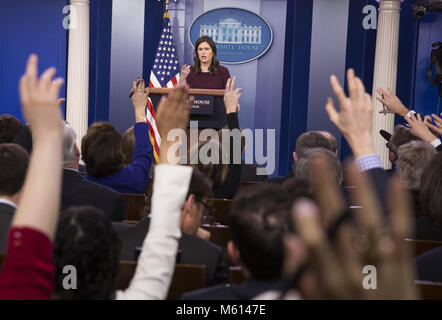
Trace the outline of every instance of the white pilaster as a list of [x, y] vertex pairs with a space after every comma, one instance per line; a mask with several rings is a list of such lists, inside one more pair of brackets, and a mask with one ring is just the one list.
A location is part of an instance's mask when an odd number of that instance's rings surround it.
[[81, 139], [87, 131], [88, 125], [88, 108], [89, 68], [89, 42], [90, 4], [89, 0], [70, 0], [71, 8], [71, 27], [69, 31], [68, 65], [67, 76], [66, 118], [66, 119], [75, 130], [77, 134], [77, 144], [80, 149]]
[[372, 97], [374, 106], [373, 117], [373, 129], [372, 134], [376, 153], [380, 155], [384, 168], [390, 168], [391, 164], [388, 159], [388, 150], [385, 146], [386, 142], [378, 132], [382, 129], [392, 133], [394, 125], [394, 115], [390, 114], [385, 115], [378, 112], [382, 109], [382, 104], [376, 98], [378, 95], [375, 89], [390, 87], [395, 93], [396, 89], [398, 53], [399, 32], [400, 10], [401, 0], [382, 0], [379, 4], [379, 8], [376, 47]]

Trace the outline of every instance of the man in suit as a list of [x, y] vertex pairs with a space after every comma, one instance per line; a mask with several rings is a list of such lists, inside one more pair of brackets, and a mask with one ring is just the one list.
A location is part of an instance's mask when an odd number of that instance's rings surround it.
[[127, 219], [123, 199], [119, 193], [107, 187], [85, 180], [78, 170], [80, 154], [76, 142], [76, 134], [73, 128], [66, 123], [64, 127], [63, 144], [63, 177], [61, 203], [61, 211], [72, 206], [91, 206], [102, 210], [108, 217], [111, 221], [121, 221]]
[[[306, 151], [311, 149], [318, 148], [323, 148], [331, 151], [336, 153], [336, 146], [334, 149], [330, 138], [324, 134], [325, 131], [320, 132], [318, 131], [309, 131], [300, 135], [296, 141], [296, 149], [293, 153], [293, 159], [295, 164], [299, 159], [305, 156]], [[290, 179], [295, 177], [294, 170], [294, 164], [293, 169], [284, 176], [267, 179], [267, 182], [274, 183], [282, 185], [286, 181]], [[329, 136], [333, 137], [330, 133]]]
[[232, 203], [229, 225], [231, 240], [228, 244], [228, 252], [234, 263], [241, 265], [246, 281], [240, 285], [218, 285], [186, 293], [182, 297], [182, 299], [197, 300], [248, 300], [268, 290], [277, 290], [281, 288], [281, 271], [283, 263], [284, 250], [283, 237], [292, 231], [290, 215], [290, 210], [292, 203], [290, 195], [279, 185], [264, 183], [251, 188], [245, 188], [239, 191]]
[[[205, 199], [210, 195], [211, 189], [209, 181], [201, 172], [194, 168], [185, 203], [181, 212], [181, 224], [182, 238], [180, 239], [177, 259], [177, 263], [194, 264], [201, 264], [205, 266], [206, 285], [212, 285], [227, 282], [227, 267], [224, 261], [223, 250], [214, 244], [196, 235], [200, 227], [206, 204]], [[136, 248], [141, 246], [149, 229], [150, 217], [148, 216], [140, 221], [135, 225], [130, 225], [122, 223], [113, 223], [114, 228], [117, 232], [122, 244], [120, 259], [125, 260], [135, 260], [135, 255]]]
[[21, 195], [21, 189], [25, 178], [29, 160], [29, 155], [27, 151], [18, 145], [10, 143], [0, 144], [0, 225], [0, 252], [5, 254], [8, 233], [12, 218]]

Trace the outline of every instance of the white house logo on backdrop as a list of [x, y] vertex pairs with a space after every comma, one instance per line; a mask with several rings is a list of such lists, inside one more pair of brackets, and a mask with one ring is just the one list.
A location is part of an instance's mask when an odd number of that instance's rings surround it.
[[217, 47], [217, 57], [220, 62], [229, 64], [242, 63], [254, 60], [261, 56], [270, 48], [273, 38], [272, 29], [266, 20], [262, 17], [248, 10], [235, 8], [222, 8], [213, 10], [206, 12], [194, 20], [190, 28], [189, 34], [190, 40], [193, 46], [199, 37], [207, 35], [213, 39]]

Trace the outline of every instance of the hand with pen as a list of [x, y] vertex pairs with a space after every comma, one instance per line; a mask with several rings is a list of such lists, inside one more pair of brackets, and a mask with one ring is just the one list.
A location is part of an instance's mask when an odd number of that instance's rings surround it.
[[380, 113], [394, 113], [404, 117], [409, 111], [401, 101], [393, 92], [391, 88], [387, 88], [387, 90], [382, 88], [381, 88], [376, 89], [376, 90], [380, 96], [375, 98], [382, 103], [385, 107], [386, 108], [380, 111], [378, 112]]
[[134, 107], [136, 122], [144, 122], [146, 113], [145, 112], [146, 104], [147, 106], [148, 96], [150, 91], [150, 87], [145, 87], [145, 83], [144, 79], [140, 79], [138, 76], [138, 79], [133, 81], [133, 87], [131, 88], [130, 95], [131, 100]]

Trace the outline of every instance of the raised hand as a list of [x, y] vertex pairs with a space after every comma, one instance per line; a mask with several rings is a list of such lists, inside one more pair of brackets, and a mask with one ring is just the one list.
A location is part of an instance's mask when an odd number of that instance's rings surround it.
[[[329, 187], [318, 185], [314, 188], [315, 198], [319, 199], [320, 210], [313, 202], [306, 200], [298, 200], [293, 207], [292, 214], [299, 235], [309, 249], [310, 265], [314, 272], [317, 284], [317, 295], [319, 299], [417, 299], [417, 294], [413, 283], [414, 279], [413, 260], [412, 255], [404, 240], [412, 234], [412, 222], [407, 193], [396, 179], [391, 183], [390, 198], [392, 202], [391, 226], [388, 230], [382, 225], [381, 213], [369, 181], [365, 175], [358, 172], [357, 168], [353, 165], [347, 169], [347, 176], [351, 184], [356, 186], [354, 197], [363, 207], [355, 211], [355, 222], [351, 224], [345, 221], [340, 223], [331, 239], [326, 233], [321, 223], [322, 210], [329, 204], [321, 202], [331, 200], [319, 195], [329, 191]], [[366, 265], [374, 266], [377, 271], [377, 290], [365, 290], [364, 285], [364, 276], [363, 270]], [[330, 172], [325, 166], [315, 163], [313, 167], [324, 180], [332, 179]], [[340, 197], [332, 199], [332, 206], [336, 208], [343, 207]], [[287, 253], [289, 257], [297, 253], [288, 249]], [[336, 185], [335, 193], [340, 191]]]
[[145, 113], [145, 109], [147, 105], [148, 97], [150, 91], [150, 87], [145, 87], [145, 83], [144, 79], [140, 79], [138, 76], [138, 79], [133, 81], [133, 85], [131, 89], [131, 94], [130, 94], [135, 113], [136, 118], [136, 122], [144, 122]]
[[188, 92], [188, 86], [184, 84], [179, 84], [176, 88], [172, 89], [167, 98], [163, 97], [160, 102], [156, 114], [156, 118], [161, 139], [162, 142], [160, 150], [160, 163], [177, 164], [178, 159], [172, 159], [173, 157], [168, 157], [168, 151], [173, 142], [168, 141], [167, 137], [170, 131], [174, 129], [179, 129], [184, 130], [186, 129], [189, 118], [190, 109], [193, 104], [193, 96], [187, 100]]
[[373, 108], [370, 95], [365, 92], [365, 88], [361, 80], [355, 76], [353, 68], [347, 71], [347, 81], [350, 95], [347, 97], [336, 76], [332, 75], [330, 81], [332, 88], [338, 100], [340, 107], [340, 113], [335, 108], [332, 99], [329, 97], [325, 108], [329, 116], [330, 120], [341, 132], [345, 137], [349, 143], [356, 158], [357, 157], [374, 153], [374, 149], [371, 137], [372, 119], [372, 112]]
[[411, 117], [405, 117], [405, 119], [410, 126], [410, 130], [413, 135], [429, 143], [430, 143], [438, 138], [437, 137], [431, 133], [430, 129], [428, 127], [422, 119], [419, 113], [416, 118], [416, 114], [409, 115]]
[[52, 239], [54, 235], [58, 219], [61, 188], [62, 150], [63, 125], [59, 106], [61, 102], [58, 97], [63, 81], [60, 77], [52, 81], [56, 68], [48, 68], [38, 79], [38, 59], [36, 55], [31, 55], [28, 60], [25, 73], [20, 80], [19, 89], [22, 111], [32, 130], [34, 145], [29, 164], [27, 175], [25, 180], [19, 205], [12, 222], [12, 226], [27, 226], [42, 232]]
[[186, 66], [188, 65], [184, 64], [181, 69], [180, 74], [180, 78], [179, 82], [182, 83], [186, 83], [186, 80], [190, 72], [191, 68], [191, 66]]
[[[409, 111], [403, 104], [399, 98], [395, 95], [391, 89], [392, 88], [387, 88], [387, 90], [386, 90], [382, 88], [378, 88], [376, 91], [377, 91], [380, 96], [381, 97], [376, 97], [376, 99], [386, 106], [386, 112], [389, 113], [394, 113], [404, 117]], [[379, 113], [383, 113], [382, 109]]]
[[231, 80], [230, 77], [227, 81], [224, 96], [224, 102], [227, 114], [230, 113], [239, 112], [240, 105], [239, 104], [239, 100], [242, 94], [241, 91], [243, 90], [240, 88], [235, 89], [235, 85], [236, 77], [235, 75]]
[[34, 54], [29, 57], [27, 64], [25, 73], [21, 78], [19, 84], [19, 91], [23, 114], [26, 120], [28, 121], [34, 136], [37, 138], [43, 134], [61, 134], [62, 128], [62, 124], [61, 111], [59, 107], [60, 101], [58, 98], [60, 89], [64, 81], [61, 77], [52, 80], [56, 72], [55, 68], [48, 68], [38, 80], [38, 57]]
[[[440, 136], [442, 136], [442, 112], [440, 115], [441, 117], [439, 117], [435, 114], [433, 114], [430, 116], [425, 116], [424, 121], [425, 125], [430, 129], [436, 134]], [[433, 124], [432, 119], [434, 119], [435, 126], [434, 124]]]

